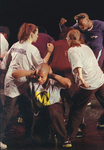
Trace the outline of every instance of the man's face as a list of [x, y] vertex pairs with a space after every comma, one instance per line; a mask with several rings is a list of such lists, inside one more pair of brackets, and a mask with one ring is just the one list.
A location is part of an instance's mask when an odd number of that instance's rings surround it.
[[80, 29], [84, 31], [88, 29], [89, 27], [89, 19], [85, 18], [84, 19], [80, 19], [78, 22], [78, 27], [79, 25]]
[[38, 81], [39, 84], [44, 85], [46, 82], [47, 84], [48, 77], [48, 73], [44, 71], [42, 72], [43, 71], [39, 71], [37, 75]]

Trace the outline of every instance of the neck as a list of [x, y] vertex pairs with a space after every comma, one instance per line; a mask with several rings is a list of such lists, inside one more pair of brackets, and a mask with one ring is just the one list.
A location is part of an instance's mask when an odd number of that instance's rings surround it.
[[90, 19], [88, 31], [90, 31], [93, 27], [93, 23]]
[[32, 43], [32, 40], [31, 39], [27, 39], [28, 42]]
[[49, 80], [47, 80], [45, 84], [43, 86], [44, 89], [48, 89], [50, 81], [49, 83]]

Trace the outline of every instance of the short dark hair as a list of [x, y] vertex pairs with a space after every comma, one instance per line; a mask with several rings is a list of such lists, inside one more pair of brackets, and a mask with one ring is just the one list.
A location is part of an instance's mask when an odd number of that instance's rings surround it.
[[81, 19], [88, 18], [89, 20], [89, 18], [88, 14], [84, 13], [81, 13], [79, 14], [75, 16], [74, 15], [74, 20], [79, 21]]
[[4, 33], [2, 34], [6, 33], [8, 38], [9, 38], [10, 34], [10, 31], [8, 27], [4, 26], [0, 26], [0, 33]]

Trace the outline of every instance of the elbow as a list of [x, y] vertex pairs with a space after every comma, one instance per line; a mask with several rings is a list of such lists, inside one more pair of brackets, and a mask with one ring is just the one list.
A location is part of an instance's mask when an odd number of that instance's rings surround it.
[[15, 73], [12, 73], [12, 77], [15, 78], [16, 78], [15, 75]]
[[12, 74], [12, 77], [16, 79], [21, 79], [17, 77], [14, 71]]

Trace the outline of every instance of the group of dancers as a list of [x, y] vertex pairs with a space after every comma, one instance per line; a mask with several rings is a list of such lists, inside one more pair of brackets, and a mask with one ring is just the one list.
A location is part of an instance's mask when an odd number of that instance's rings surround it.
[[[35, 141], [37, 136], [42, 142], [47, 141], [53, 136], [49, 133], [53, 133], [61, 141], [63, 148], [72, 147], [72, 143], [75, 139], [80, 125], [83, 119], [85, 110], [89, 101], [94, 93], [100, 103], [103, 109], [104, 107], [104, 74], [101, 68], [103, 64], [104, 58], [103, 38], [104, 26], [104, 22], [97, 20], [90, 20], [88, 15], [86, 13], [82, 13], [75, 16], [76, 24], [70, 27], [65, 26], [66, 19], [62, 18], [61, 19], [59, 24], [61, 32], [57, 42], [46, 33], [39, 33], [39, 27], [31, 23], [23, 23], [20, 28], [18, 34], [18, 42], [14, 43], [9, 50], [5, 50], [6, 52], [4, 56], [1, 56], [0, 71], [1, 74], [5, 74], [4, 81], [4, 92], [5, 98], [4, 103], [1, 114], [1, 121], [0, 125], [1, 129], [0, 134], [0, 145], [1, 149], [6, 149], [7, 145], [3, 143], [3, 140], [5, 133], [6, 128], [15, 108], [15, 107], [18, 102], [19, 109], [25, 123], [25, 127], [26, 135], [34, 141]], [[67, 124], [65, 124], [64, 114], [65, 112], [64, 102], [65, 98], [69, 106], [69, 110], [70, 110], [68, 115]], [[104, 117], [101, 118], [103, 119], [99, 121], [98, 126], [104, 126]], [[53, 132], [49, 131], [52, 130]]]

